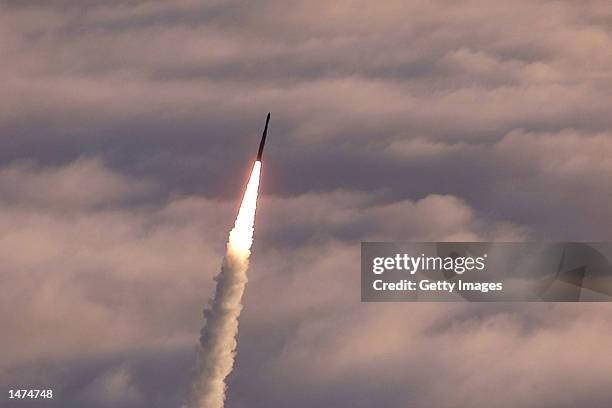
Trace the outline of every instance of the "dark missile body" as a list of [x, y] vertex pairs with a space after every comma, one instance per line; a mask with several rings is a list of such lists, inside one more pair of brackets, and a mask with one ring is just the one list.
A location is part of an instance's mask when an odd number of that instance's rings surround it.
[[269, 121], [270, 119], [270, 113], [268, 113], [266, 119], [266, 121], [263, 133], [258, 152], [256, 161], [261, 161], [264, 147], [266, 139]]

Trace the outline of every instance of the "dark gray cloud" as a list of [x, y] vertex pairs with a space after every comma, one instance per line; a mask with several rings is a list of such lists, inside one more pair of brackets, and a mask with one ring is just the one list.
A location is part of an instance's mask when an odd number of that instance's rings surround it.
[[63, 407], [178, 407], [194, 361], [201, 307], [208, 296], [267, 110], [272, 112], [252, 269], [241, 327], [237, 368], [230, 379], [229, 406], [474, 406], [490, 406], [493, 389], [499, 406], [608, 406], [610, 369], [603, 356], [612, 336], [608, 305], [366, 305], [358, 303], [358, 243], [362, 240], [496, 240], [557, 239], [610, 240], [612, 121], [608, 107], [612, 89], [612, 19], [607, 2], [521, 1], [506, 5], [482, 1], [442, 2], [374, 2], [68, 1], [4, 1], [0, 10], [0, 275], [6, 284], [0, 291], [1, 356], [0, 384], [51, 384], [61, 396], [50, 404]]

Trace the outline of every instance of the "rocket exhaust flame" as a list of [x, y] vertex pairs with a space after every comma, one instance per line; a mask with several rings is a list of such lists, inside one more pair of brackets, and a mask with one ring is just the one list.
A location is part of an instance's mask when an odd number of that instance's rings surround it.
[[261, 165], [261, 161], [256, 161], [253, 168], [239, 211], [234, 227], [230, 233], [228, 244], [228, 252], [230, 250], [245, 254], [247, 261], [250, 254], [250, 249], [253, 241], [254, 221], [256, 209], [259, 181], [260, 177]]
[[254, 223], [261, 167], [261, 161], [257, 160], [254, 165], [234, 226], [230, 233], [225, 256], [220, 274], [215, 279], [217, 283], [215, 294], [208, 309], [204, 311], [206, 323], [201, 332], [198, 373], [194, 381], [189, 407], [194, 408], [223, 408], [225, 398], [225, 379], [230, 373], [233, 367], [237, 342], [238, 320], [242, 307], [241, 301], [247, 280], [247, 272], [251, 247], [253, 240]]

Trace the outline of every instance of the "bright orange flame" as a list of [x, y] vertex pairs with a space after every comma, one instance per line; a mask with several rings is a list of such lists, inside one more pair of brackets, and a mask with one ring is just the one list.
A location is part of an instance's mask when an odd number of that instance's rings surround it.
[[230, 233], [228, 247], [229, 250], [245, 256], [249, 255], [253, 239], [254, 222], [257, 202], [258, 190], [261, 166], [261, 161], [256, 161], [249, 179], [247, 186], [234, 227]]

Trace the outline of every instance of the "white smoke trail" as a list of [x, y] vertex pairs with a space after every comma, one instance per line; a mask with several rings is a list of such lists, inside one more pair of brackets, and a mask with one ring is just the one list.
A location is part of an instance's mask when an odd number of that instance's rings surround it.
[[215, 279], [217, 283], [216, 291], [209, 308], [203, 312], [207, 321], [201, 333], [199, 357], [199, 369], [193, 385], [193, 391], [189, 406], [193, 408], [222, 408], [225, 400], [225, 379], [230, 373], [234, 363], [235, 351], [237, 343], [236, 338], [238, 330], [238, 318], [242, 309], [241, 300], [247, 280], [247, 272], [251, 247], [253, 239], [254, 222], [261, 166], [261, 161], [256, 161], [247, 186], [234, 227], [230, 233], [225, 256], [220, 274]]

